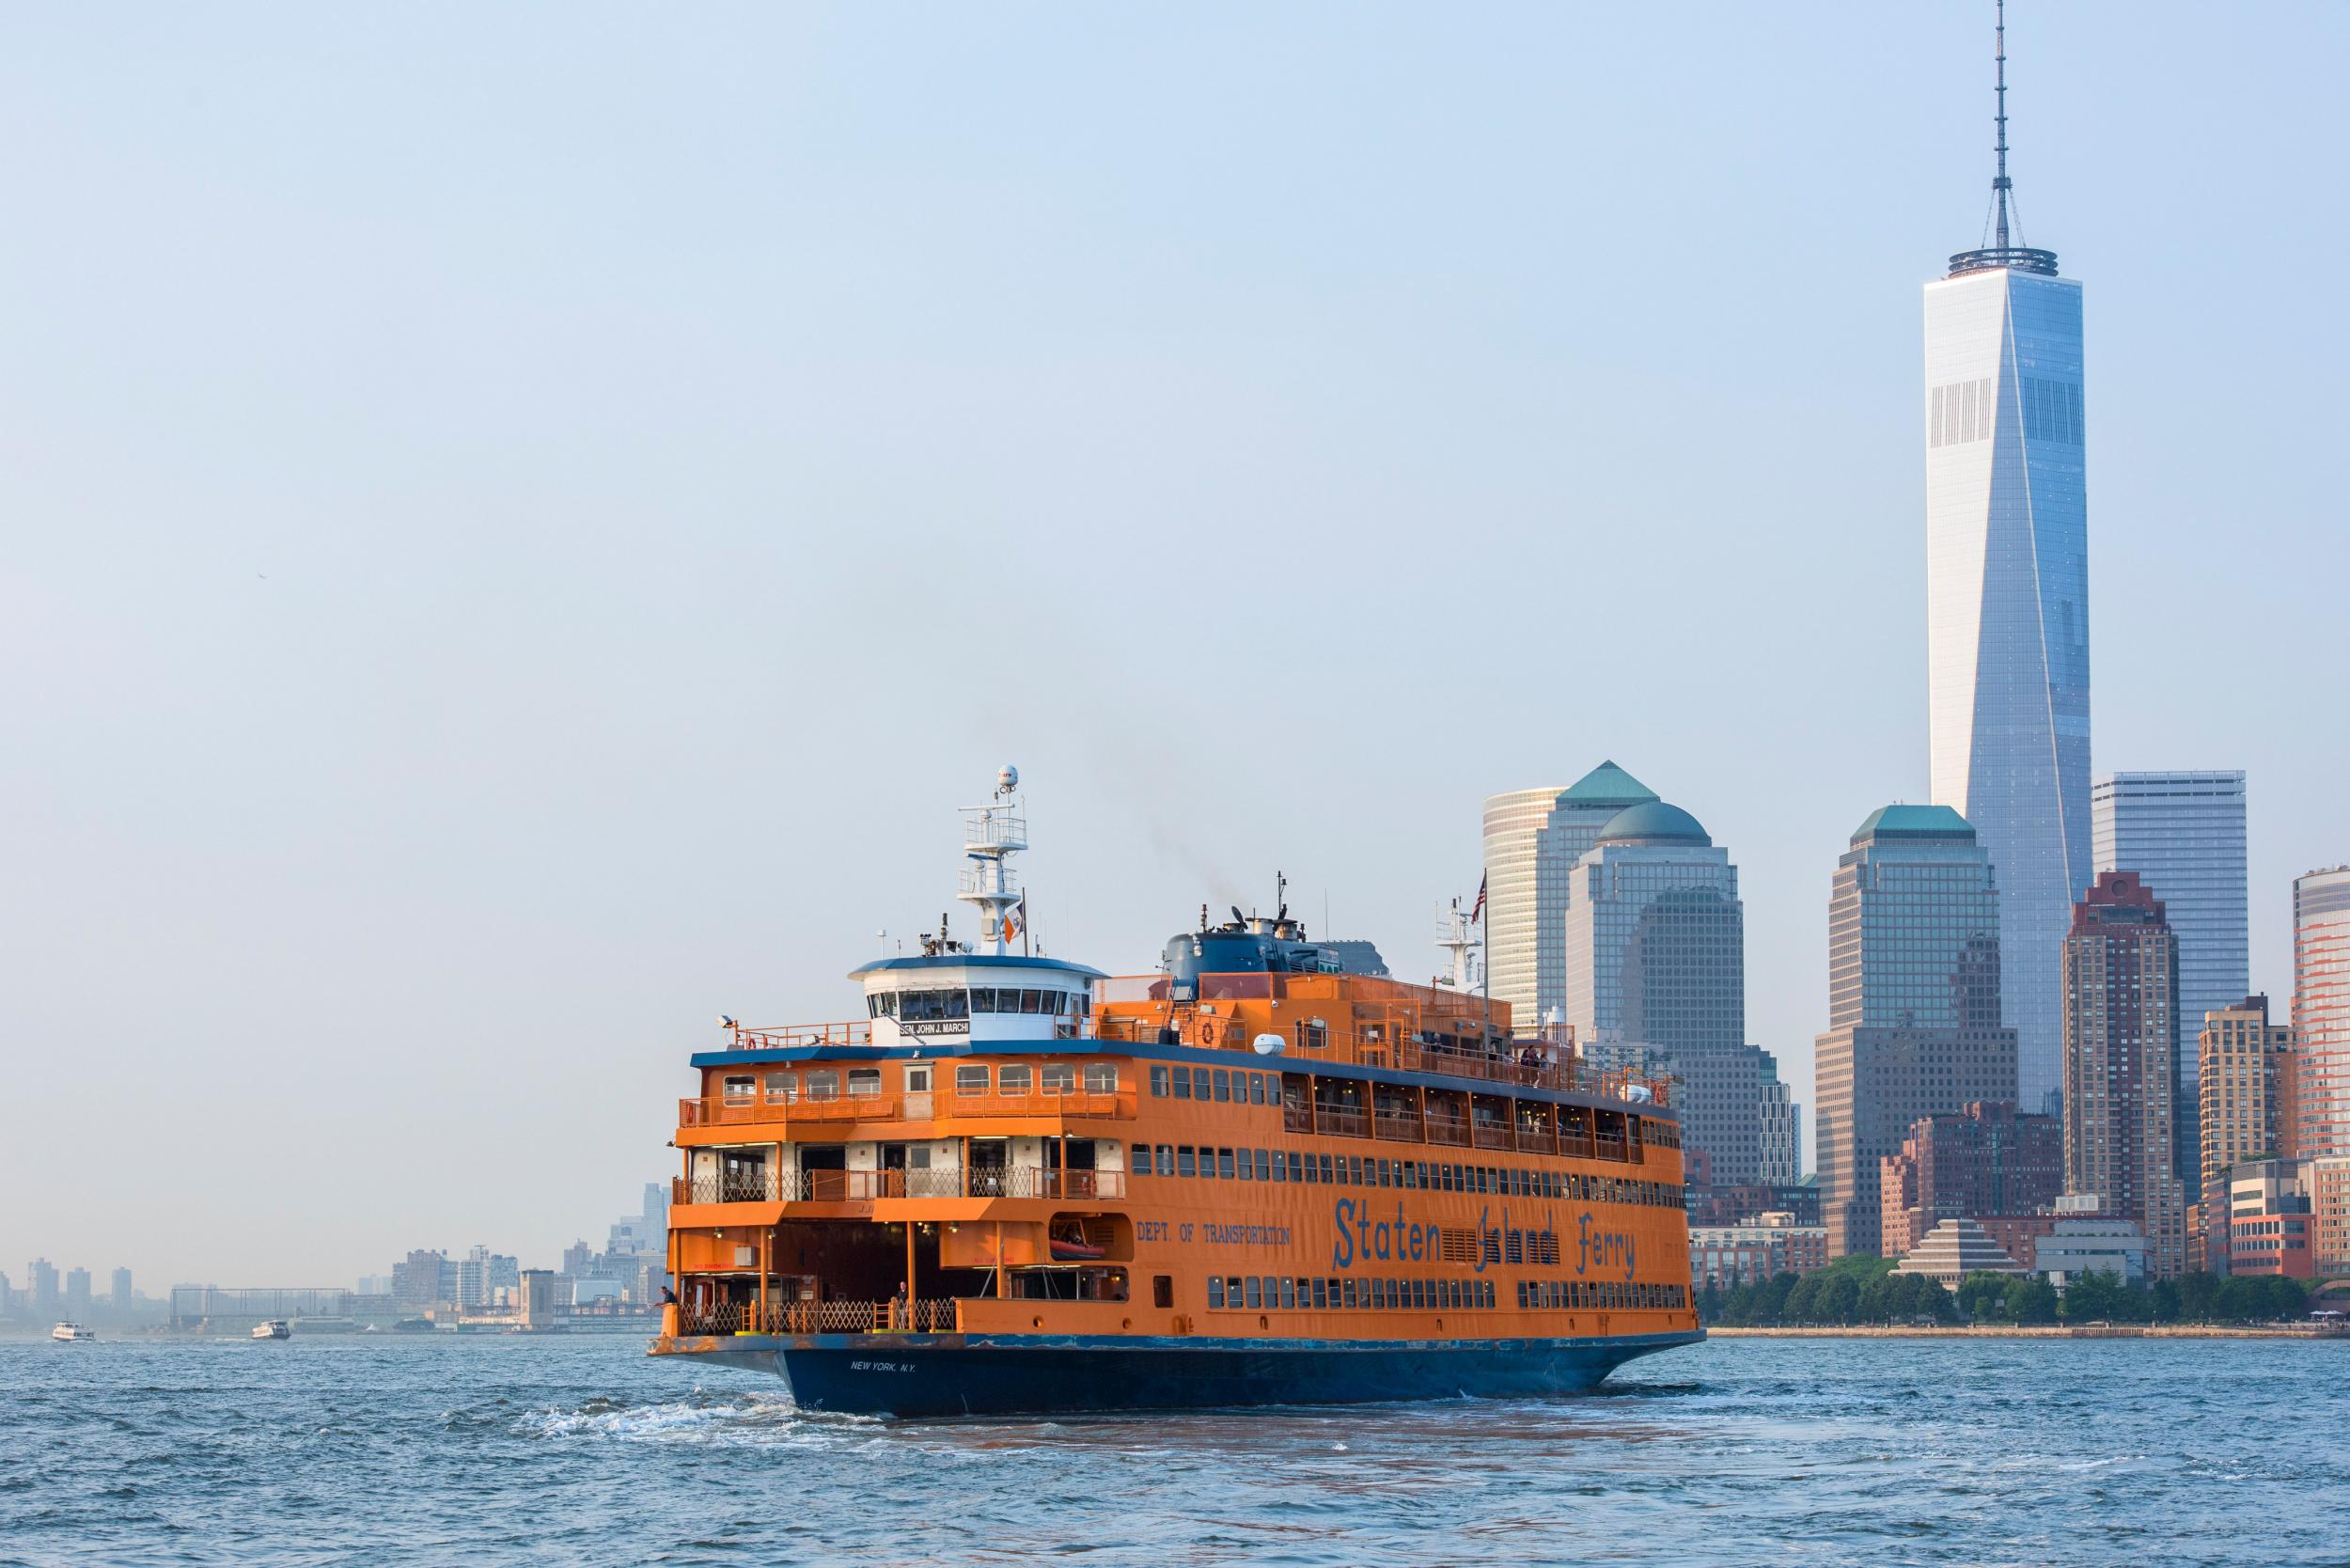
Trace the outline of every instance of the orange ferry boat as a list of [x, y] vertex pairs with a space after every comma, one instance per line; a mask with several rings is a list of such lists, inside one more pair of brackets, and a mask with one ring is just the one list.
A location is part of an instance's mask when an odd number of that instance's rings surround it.
[[1590, 1072], [1565, 1043], [1512, 1038], [1507, 1005], [1350, 970], [1344, 950], [1314, 944], [1285, 911], [1178, 935], [1159, 973], [1129, 979], [1010, 949], [1024, 906], [1005, 862], [1026, 842], [1010, 768], [991, 805], [967, 808], [963, 898], [980, 906], [984, 950], [930, 936], [922, 952], [859, 967], [867, 1016], [848, 1023], [757, 1029], [727, 1022], [728, 1046], [692, 1057], [699, 1092], [681, 1102], [667, 1259], [677, 1295], [651, 1352], [778, 1372], [804, 1408], [912, 1417], [1559, 1393], [1590, 1388], [1628, 1357], [1701, 1339], [1691, 1297], [1680, 1132], [1666, 1083]]

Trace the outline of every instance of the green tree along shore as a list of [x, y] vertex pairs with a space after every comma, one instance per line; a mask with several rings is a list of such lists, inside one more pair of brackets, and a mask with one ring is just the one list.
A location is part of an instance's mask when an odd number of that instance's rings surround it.
[[1979, 1271], [1963, 1278], [1955, 1294], [1926, 1276], [1894, 1274], [1895, 1260], [1855, 1253], [1807, 1278], [1786, 1273], [1723, 1291], [1710, 1284], [1698, 1297], [1702, 1321], [1724, 1326], [1834, 1326], [1860, 1325], [2261, 1323], [2302, 1316], [2307, 1309], [2307, 1287], [2300, 1281], [2276, 1277], [2219, 1278], [2201, 1272], [2147, 1286], [2126, 1286], [2114, 1275], [2090, 1274], [2075, 1281], [2061, 1297], [2044, 1279]]

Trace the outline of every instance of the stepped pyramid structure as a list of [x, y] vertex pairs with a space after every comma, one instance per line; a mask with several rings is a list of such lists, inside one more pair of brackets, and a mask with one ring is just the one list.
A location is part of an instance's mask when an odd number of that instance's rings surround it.
[[1941, 1220], [1900, 1263], [1895, 1273], [1928, 1275], [1953, 1292], [1966, 1274], [1982, 1270], [2010, 1275], [2021, 1275], [2028, 1272], [1996, 1244], [1974, 1218], [1951, 1218]]

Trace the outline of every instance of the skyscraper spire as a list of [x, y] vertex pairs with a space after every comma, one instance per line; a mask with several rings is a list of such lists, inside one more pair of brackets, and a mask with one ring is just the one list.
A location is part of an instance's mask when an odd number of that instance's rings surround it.
[[1996, 160], [1989, 244], [1950, 257], [1950, 275], [1996, 268], [2008, 268], [2051, 275], [2057, 274], [2056, 253], [2024, 246], [2012, 196], [2013, 184], [2007, 169], [2008, 138], [2005, 99], [2004, 0], [1995, 0], [1995, 90]]
[[2004, 0], [1997, 0], [1995, 31], [1997, 154], [1997, 170], [1994, 181], [1995, 199], [1997, 207], [1996, 247], [2002, 250], [2010, 247], [2010, 179], [2007, 173], [2007, 118], [2005, 110], [2004, 53]]

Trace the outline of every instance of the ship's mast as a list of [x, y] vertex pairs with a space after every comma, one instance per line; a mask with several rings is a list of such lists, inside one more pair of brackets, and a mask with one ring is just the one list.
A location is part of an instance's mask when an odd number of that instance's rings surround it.
[[1016, 796], [1020, 774], [1009, 764], [999, 771], [996, 789], [990, 804], [960, 808], [964, 820], [964, 853], [968, 863], [959, 878], [958, 898], [979, 906], [981, 918], [980, 941], [995, 955], [1003, 955], [1008, 949], [1007, 913], [1021, 905], [1026, 895], [1010, 874], [1009, 856], [1026, 849], [1025, 802]]
[[1452, 899], [1449, 911], [1440, 912], [1436, 946], [1451, 955], [1451, 971], [1449, 984], [1455, 990], [1465, 992], [1471, 988], [1474, 956], [1483, 945], [1481, 936], [1475, 934], [1468, 913], [1462, 908], [1461, 899]]

